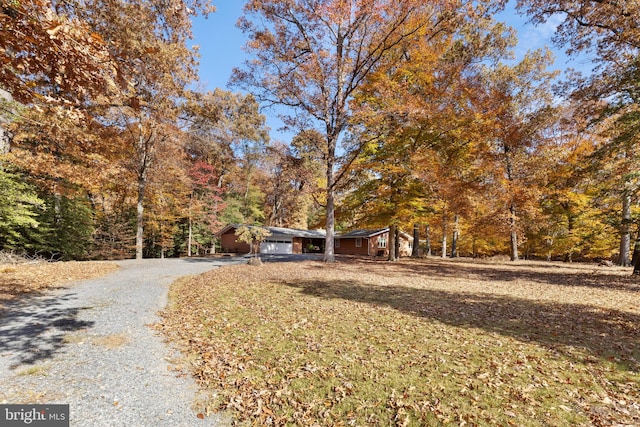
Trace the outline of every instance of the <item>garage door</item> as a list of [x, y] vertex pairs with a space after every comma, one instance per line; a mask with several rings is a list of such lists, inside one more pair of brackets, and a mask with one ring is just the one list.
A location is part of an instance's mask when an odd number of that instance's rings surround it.
[[262, 242], [260, 246], [260, 254], [292, 254], [292, 240], [282, 239], [270, 239]]

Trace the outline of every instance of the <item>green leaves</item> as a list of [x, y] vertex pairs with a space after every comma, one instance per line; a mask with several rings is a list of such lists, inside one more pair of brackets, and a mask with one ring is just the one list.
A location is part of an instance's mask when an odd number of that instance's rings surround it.
[[5, 168], [0, 165], [0, 247], [14, 248], [23, 244], [28, 243], [23, 239], [25, 230], [37, 228], [39, 224], [37, 220], [38, 210], [44, 206], [43, 200], [38, 197], [30, 186], [25, 183], [19, 175], [8, 172]]

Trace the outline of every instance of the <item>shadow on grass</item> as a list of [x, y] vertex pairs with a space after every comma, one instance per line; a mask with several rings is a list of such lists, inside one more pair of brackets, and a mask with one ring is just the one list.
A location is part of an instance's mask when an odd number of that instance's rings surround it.
[[542, 262], [530, 263], [523, 261], [516, 263], [503, 263], [497, 264], [477, 262], [471, 259], [459, 258], [455, 260], [432, 258], [414, 260], [405, 260], [401, 262], [390, 263], [384, 260], [351, 259], [342, 259], [346, 262], [363, 264], [363, 269], [368, 264], [372, 263], [377, 264], [386, 263], [385, 268], [376, 272], [382, 275], [395, 276], [400, 274], [439, 278], [469, 278], [484, 281], [526, 281], [536, 283], [570, 287], [579, 286], [601, 289], [620, 290], [640, 293], [640, 278], [631, 274], [631, 270], [626, 275], [612, 274], [615, 270], [611, 272], [584, 264], [569, 264], [553, 262], [546, 263]]
[[69, 332], [92, 327], [94, 322], [85, 321], [78, 319], [78, 314], [87, 308], [71, 307], [66, 307], [68, 301], [75, 299], [73, 292], [55, 296], [46, 296], [35, 294], [6, 304], [0, 312], [0, 356], [9, 357], [12, 361], [11, 368], [14, 369], [22, 364], [31, 364], [51, 358], [65, 345], [64, 337]]
[[588, 305], [549, 303], [478, 293], [461, 293], [396, 286], [378, 286], [360, 282], [326, 280], [309, 280], [285, 284], [300, 289], [304, 294], [325, 299], [339, 299], [394, 309], [404, 313], [458, 327], [471, 327], [512, 337], [522, 341], [539, 344], [568, 357], [572, 357], [573, 348], [582, 348], [594, 357], [618, 363], [618, 369], [640, 371], [640, 315], [616, 310], [602, 309]]

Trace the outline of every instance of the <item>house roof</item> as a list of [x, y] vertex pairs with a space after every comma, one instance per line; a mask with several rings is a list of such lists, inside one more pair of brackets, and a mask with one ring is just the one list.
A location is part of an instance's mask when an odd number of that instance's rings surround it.
[[287, 228], [277, 227], [269, 227], [267, 226], [262, 228], [264, 228], [270, 231], [273, 236], [303, 237], [308, 238], [324, 238], [326, 234], [324, 230], [304, 230]]
[[[326, 234], [326, 230], [304, 230], [278, 227], [261, 226], [270, 232], [272, 236], [300, 237], [307, 238], [325, 238]], [[381, 228], [372, 230], [362, 229], [354, 230], [344, 233], [337, 232], [335, 235], [336, 238], [355, 238], [359, 237], [364, 238], [371, 238], [389, 231], [389, 228]], [[231, 224], [214, 234], [218, 237], [232, 229], [236, 229], [242, 226], [241, 224]], [[409, 240], [413, 240], [412, 236], [403, 232], [399, 232], [403, 237]]]
[[389, 231], [388, 227], [383, 229], [369, 230], [364, 229], [354, 230], [344, 233], [336, 233], [336, 238], [355, 238], [359, 237], [364, 238], [370, 238], [375, 236]]
[[[271, 234], [271, 236], [301, 237], [308, 238], [325, 238], [325, 230], [304, 230], [287, 228], [277, 227], [262, 226], [261, 228], [268, 230]], [[236, 229], [242, 226], [241, 224], [230, 224], [225, 227], [216, 233], [215, 232], [215, 236], [220, 236], [225, 233], [232, 229]]]

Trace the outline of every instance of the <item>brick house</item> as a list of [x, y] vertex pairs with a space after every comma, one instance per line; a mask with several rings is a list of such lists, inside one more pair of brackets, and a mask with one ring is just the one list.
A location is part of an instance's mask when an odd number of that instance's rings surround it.
[[[325, 238], [325, 230], [304, 230], [276, 227], [262, 227], [272, 233], [260, 244], [259, 253], [266, 254], [287, 254], [320, 253], [324, 252]], [[358, 230], [342, 233], [336, 233], [334, 244], [335, 253], [341, 255], [374, 256], [388, 257], [389, 228], [373, 230]], [[221, 247], [223, 252], [244, 254], [250, 253], [251, 249], [249, 244], [237, 241], [236, 230], [242, 225], [236, 224], [230, 224], [215, 234], [220, 240]], [[413, 239], [408, 233], [400, 232], [400, 256], [407, 256], [411, 255]]]
[[[313, 252], [323, 252], [324, 248], [325, 232], [322, 230], [304, 230], [276, 227], [262, 227], [272, 233], [260, 244], [259, 253], [266, 254], [299, 254]], [[248, 253], [252, 250], [249, 244], [237, 241], [236, 230], [242, 225], [236, 224], [232, 224], [227, 226], [214, 235], [220, 239], [221, 248], [223, 252], [238, 253]]]
[[[384, 228], [375, 230], [356, 230], [345, 233], [336, 233], [335, 246], [335, 254], [387, 257], [389, 253], [388, 249], [389, 237], [389, 228]], [[412, 251], [413, 237], [401, 231], [399, 234], [400, 242], [400, 256], [410, 256]]]

